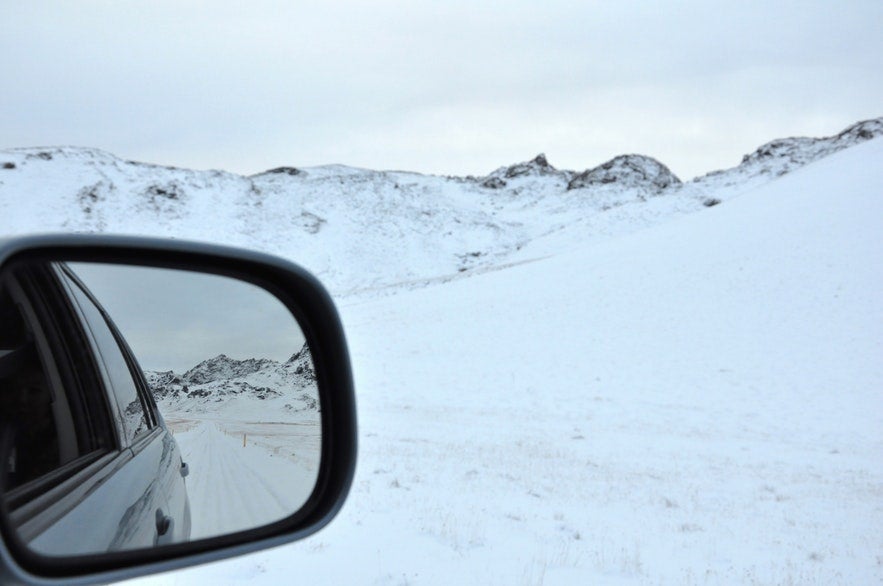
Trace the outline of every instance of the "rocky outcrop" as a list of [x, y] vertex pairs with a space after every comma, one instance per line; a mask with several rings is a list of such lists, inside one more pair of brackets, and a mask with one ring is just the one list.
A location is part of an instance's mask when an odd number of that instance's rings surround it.
[[503, 176], [508, 179], [518, 177], [531, 175], [536, 176], [549, 175], [558, 172], [548, 161], [545, 155], [541, 153], [531, 160], [527, 162], [518, 163], [505, 168], [503, 172]]
[[630, 154], [616, 157], [597, 167], [585, 171], [574, 176], [568, 184], [567, 190], [581, 189], [594, 186], [615, 184], [622, 188], [631, 188], [648, 189], [657, 193], [669, 187], [682, 184], [680, 179], [676, 176], [664, 165], [655, 159], [646, 156]]
[[541, 153], [529, 161], [518, 163], [508, 166], [499, 168], [480, 180], [480, 186], [491, 189], [500, 189], [506, 187], [511, 180], [519, 178], [532, 177], [561, 176], [566, 175], [570, 172], [562, 171], [557, 169], [549, 163], [545, 155]]
[[281, 174], [289, 176], [297, 176], [305, 173], [300, 169], [293, 167], [287, 166], [283, 166], [267, 170], [261, 173], [256, 174], [252, 176], [255, 176], [277, 174]]
[[283, 363], [268, 359], [256, 359], [236, 360], [223, 354], [200, 363], [182, 375], [169, 371], [146, 371], [145, 376], [157, 401], [177, 403], [187, 400], [196, 400], [202, 403], [223, 400], [230, 397], [243, 396], [264, 400], [285, 395], [298, 399], [308, 405], [317, 403], [316, 376], [308, 346], [304, 344], [302, 348]]
[[228, 380], [245, 376], [258, 371], [268, 366], [278, 364], [274, 361], [267, 359], [254, 359], [238, 360], [230, 358], [224, 354], [204, 361], [187, 371], [182, 378], [189, 384], [203, 384], [219, 380]]
[[796, 137], [774, 140], [761, 146], [753, 152], [743, 157], [740, 167], [759, 173], [781, 175], [819, 159], [860, 143], [883, 135], [883, 118], [877, 118], [856, 123], [834, 136], [820, 138]]

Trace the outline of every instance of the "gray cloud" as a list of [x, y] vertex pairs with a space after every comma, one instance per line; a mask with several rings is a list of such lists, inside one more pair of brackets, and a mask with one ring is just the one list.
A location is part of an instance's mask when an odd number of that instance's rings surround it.
[[337, 162], [374, 168], [400, 168], [437, 173], [480, 174], [544, 150], [557, 166], [582, 169], [626, 151], [655, 155], [684, 177], [738, 163], [740, 155], [773, 138], [796, 134], [830, 134], [857, 120], [881, 115], [879, 97], [883, 91], [883, 5], [877, 1], [832, 3], [815, 1], [775, 3], [641, 2], [349, 2], [319, 3], [263, 2], [23, 3], [5, 8], [0, 30], [0, 60], [7, 82], [0, 98], [0, 147], [67, 143], [103, 148], [124, 157], [197, 168], [219, 168], [248, 173], [283, 164], [306, 165]]

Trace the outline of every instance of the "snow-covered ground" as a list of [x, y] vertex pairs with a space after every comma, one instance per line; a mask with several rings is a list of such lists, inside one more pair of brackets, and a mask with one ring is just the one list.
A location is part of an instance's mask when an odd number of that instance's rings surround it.
[[[135, 213], [117, 217], [108, 210], [124, 201], [122, 190], [95, 196], [105, 206], [98, 230], [126, 225], [137, 231], [249, 243], [241, 226], [252, 226], [255, 247], [271, 247], [324, 273], [337, 296], [352, 352], [359, 413], [359, 462], [353, 489], [341, 515], [322, 532], [295, 545], [133, 582], [144, 584], [780, 584], [870, 584], [883, 582], [883, 267], [883, 200], [883, 139], [866, 137], [824, 158], [813, 157], [821, 143], [796, 140], [749, 159], [738, 168], [655, 195], [634, 185], [618, 191], [608, 183], [574, 200], [585, 188], [566, 190], [568, 176], [551, 173], [536, 161], [529, 173], [508, 178], [506, 187], [482, 187], [480, 178], [461, 189], [416, 176], [406, 198], [393, 200], [385, 183], [370, 198], [353, 186], [361, 182], [394, 182], [406, 176], [326, 168], [329, 186], [350, 175], [362, 178], [335, 192], [316, 233], [327, 239], [281, 239], [281, 207], [264, 224], [229, 219], [224, 206], [216, 219], [193, 210], [227, 205], [216, 193], [184, 204], [157, 200], [155, 228]], [[296, 190], [263, 203], [306, 210], [321, 199], [319, 184], [309, 197]], [[386, 255], [391, 263], [381, 273], [345, 278], [346, 272], [371, 271]], [[484, 215], [497, 207], [497, 219], [482, 241]], [[351, 228], [354, 252], [335, 243]], [[353, 217], [344, 215], [346, 193], [355, 194]], [[218, 486], [216, 496], [234, 495], [238, 486]], [[451, 230], [449, 246], [427, 248]], [[393, 286], [404, 279], [423, 286]], [[342, 259], [336, 268], [323, 255]]]
[[146, 371], [146, 377], [167, 425], [176, 439], [190, 471], [186, 481], [192, 520], [191, 538], [195, 539], [250, 529], [280, 520], [300, 508], [312, 494], [318, 474], [322, 439], [316, 379], [309, 347], [304, 345], [283, 363], [268, 359], [237, 360], [224, 355], [205, 360], [183, 373]]
[[145, 580], [150, 584], [288, 583], [293, 575], [310, 584], [580, 584], [591, 583], [708, 584], [871, 584], [883, 580], [883, 321], [880, 219], [883, 215], [883, 141], [875, 140], [829, 157], [711, 209], [657, 227], [536, 262], [383, 299], [344, 302], [341, 308], [352, 348], [359, 401], [361, 450], [354, 490], [340, 517], [320, 534], [288, 547]]
[[183, 460], [188, 463], [191, 472], [186, 481], [192, 520], [191, 539], [215, 536], [252, 528], [280, 520], [301, 507], [313, 489], [317, 477], [320, 434], [314, 423], [267, 423], [204, 418], [188, 419], [169, 415], [167, 422], [180, 447]]

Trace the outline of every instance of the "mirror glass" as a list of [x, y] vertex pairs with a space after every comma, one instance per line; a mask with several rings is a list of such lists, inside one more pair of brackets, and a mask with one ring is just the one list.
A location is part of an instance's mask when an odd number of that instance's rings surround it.
[[17, 265], [0, 275], [0, 441], [2, 497], [8, 523], [27, 547], [42, 555], [67, 556], [154, 547], [207, 538], [262, 526], [290, 516], [305, 504], [317, 480], [321, 449], [320, 399], [310, 350], [296, 319], [281, 301], [265, 289], [238, 279], [199, 272], [102, 263], [48, 262]]

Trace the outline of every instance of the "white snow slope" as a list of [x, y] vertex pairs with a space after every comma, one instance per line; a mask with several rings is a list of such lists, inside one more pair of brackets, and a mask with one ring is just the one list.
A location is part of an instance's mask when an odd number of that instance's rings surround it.
[[342, 311], [352, 350], [358, 392], [361, 441], [358, 470], [352, 493], [340, 517], [315, 537], [275, 550], [141, 581], [153, 584], [732, 584], [871, 584], [883, 581], [883, 292], [883, 164], [883, 140], [878, 139], [837, 153], [701, 213], [539, 261], [386, 298], [344, 301]]
[[217, 171], [192, 171], [125, 161], [99, 150], [70, 147], [0, 150], [0, 234], [57, 231], [91, 231], [176, 237], [243, 246], [290, 258], [314, 272], [338, 296], [375, 294], [397, 288], [447, 280], [508, 264], [531, 260], [651, 226], [729, 198], [826, 155], [883, 134], [883, 118], [862, 121], [831, 137], [779, 139], [759, 148], [736, 167], [682, 183], [656, 160], [638, 155], [624, 155], [581, 173], [553, 168], [544, 157], [498, 169], [483, 178], [426, 176], [414, 173], [363, 170], [336, 165], [304, 169], [282, 168], [248, 177]]
[[[247, 245], [280, 253], [322, 272], [337, 294], [352, 353], [360, 419], [360, 460], [352, 493], [339, 518], [315, 537], [267, 552], [137, 581], [152, 584], [867, 584], [883, 582], [883, 286], [881, 219], [883, 215], [883, 139], [856, 135], [865, 142], [827, 156], [842, 139], [778, 141], [771, 159], [759, 151], [739, 167], [658, 192], [639, 183], [565, 189], [574, 176], [531, 162], [527, 174], [511, 176], [505, 168], [486, 178], [453, 180], [332, 168], [262, 178], [263, 204], [248, 205], [249, 178], [226, 176], [209, 186], [210, 173], [181, 171], [175, 198], [149, 189], [167, 170], [117, 175], [122, 161], [82, 165], [83, 151], [64, 151], [49, 162], [30, 151], [0, 152], [18, 166], [0, 175], [0, 225], [5, 233], [57, 228], [167, 234]], [[327, 206], [315, 234], [302, 237], [290, 223], [319, 202]], [[387, 289], [394, 296], [378, 296], [373, 291], [410, 278], [444, 285]], [[286, 178], [316, 180], [309, 189], [272, 188]], [[413, 178], [405, 197], [392, 198], [391, 184]], [[637, 158], [625, 165], [636, 174], [659, 167]], [[96, 168], [109, 176], [91, 196]], [[482, 181], [503, 176], [506, 187], [482, 187]], [[232, 182], [242, 182], [243, 194], [225, 196]], [[705, 210], [699, 197], [724, 200]]]

